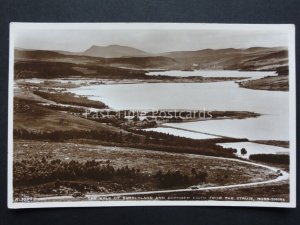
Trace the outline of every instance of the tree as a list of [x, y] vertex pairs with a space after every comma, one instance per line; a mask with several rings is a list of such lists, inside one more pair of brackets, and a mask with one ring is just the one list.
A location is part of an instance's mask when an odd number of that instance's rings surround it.
[[148, 135], [147, 134], [144, 140], [144, 143], [147, 144], [150, 142], [150, 139]]
[[196, 176], [197, 174], [197, 173], [195, 168], [192, 168], [191, 171], [192, 174]]
[[242, 148], [241, 151], [241, 155], [243, 156], [247, 154], [247, 152], [245, 148]]

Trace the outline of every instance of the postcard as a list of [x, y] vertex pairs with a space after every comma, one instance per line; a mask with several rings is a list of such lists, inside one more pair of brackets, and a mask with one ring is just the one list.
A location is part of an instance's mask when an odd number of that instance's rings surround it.
[[295, 58], [295, 27], [289, 24], [208, 24], [186, 23], [11, 23], [10, 30], [9, 116], [8, 139], [8, 208], [127, 206], [215, 206], [296, 207], [296, 125]]

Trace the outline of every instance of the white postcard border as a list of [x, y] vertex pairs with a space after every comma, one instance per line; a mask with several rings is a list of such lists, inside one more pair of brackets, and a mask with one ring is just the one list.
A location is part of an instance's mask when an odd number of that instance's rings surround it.
[[[295, 26], [291, 24], [229, 24], [185, 23], [19, 23], [10, 23], [9, 54], [9, 75], [8, 128], [8, 181], [7, 190], [8, 208], [14, 209], [25, 208], [72, 207], [90, 207], [123, 206], [224, 206], [259, 207], [277, 207], [296, 208], [296, 87], [295, 56]], [[23, 30], [35, 29], [40, 29], [70, 30], [74, 29], [87, 30], [95, 29], [108, 30], [122, 30], [135, 29], [144, 30], [155, 29], [178, 30], [191, 30], [204, 29], [211, 30], [215, 29], [222, 30], [275, 30], [286, 31], [289, 35], [289, 44], [288, 48], [289, 52], [289, 112], [290, 158], [290, 202], [270, 202], [248, 201], [171, 201], [167, 200], [157, 201], [158, 200], [148, 201], [141, 200], [135, 201], [86, 201], [64, 202], [45, 202], [17, 203], [13, 201], [13, 99], [14, 69], [14, 44], [15, 30]]]

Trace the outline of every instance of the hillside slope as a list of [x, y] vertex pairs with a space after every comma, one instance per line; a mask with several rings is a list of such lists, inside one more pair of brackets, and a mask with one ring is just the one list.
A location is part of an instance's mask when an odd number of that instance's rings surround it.
[[80, 53], [80, 55], [91, 56], [96, 57], [113, 58], [128, 57], [149, 56], [150, 54], [141, 50], [134, 48], [126, 46], [116, 45], [102, 46], [98, 46], [94, 45], [85, 51]]
[[286, 67], [288, 64], [288, 51], [284, 48], [280, 47], [276, 48], [272, 48], [254, 47], [255, 48], [241, 49], [236, 49], [232, 48], [224, 49], [207, 49], [196, 51], [190, 51], [172, 52], [161, 54], [165, 56], [176, 59], [176, 61], [180, 62], [183, 68], [208, 69], [214, 69], [237, 70], [267, 70], [272, 71], [277, 70], [282, 67]]
[[288, 51], [283, 47], [272, 48], [256, 47], [245, 49], [235, 49], [231, 48], [225, 49], [207, 49], [195, 51], [184, 51], [163, 53], [158, 55], [153, 55], [134, 48], [124, 46], [115, 45], [111, 46], [93, 46], [86, 51], [81, 53], [74, 53], [70, 54], [65, 52], [59, 51], [33, 50], [15, 49], [15, 64], [16, 78], [21, 77], [45, 77], [50, 78], [51, 76], [58, 77], [69, 76], [73, 75], [80, 76], [84, 75], [103, 76], [103, 75], [115, 77], [132, 78], [131, 74], [138, 74], [143, 75], [146, 73], [141, 70], [157, 69], [172, 70], [199, 70], [203, 69], [208, 70], [233, 70], [256, 71], [276, 71], [280, 75], [288, 75]]

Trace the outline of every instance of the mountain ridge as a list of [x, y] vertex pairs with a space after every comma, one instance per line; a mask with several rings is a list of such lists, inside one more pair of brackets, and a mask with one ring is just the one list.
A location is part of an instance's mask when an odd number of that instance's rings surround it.
[[275, 71], [279, 71], [285, 75], [288, 73], [288, 50], [284, 47], [255, 47], [240, 49], [235, 48], [213, 49], [204, 49], [193, 51], [181, 51], [169, 52], [158, 54], [151, 54], [138, 49], [126, 46], [117, 45], [101, 46], [93, 45], [85, 51], [78, 53], [72, 53], [61, 51], [39, 50], [27, 50], [15, 49], [15, 60], [32, 60], [68, 62], [77, 64], [111, 66], [113, 67], [139, 69], [160, 69], [169, 70], [173, 69], [180, 70], [190, 70], [213, 69], [230, 70]]
[[84, 51], [80, 53], [80, 55], [93, 56], [95, 57], [112, 58], [131, 57], [148, 56], [151, 54], [133, 47], [118, 45], [112, 45], [104, 46], [92, 45], [91, 47]]

